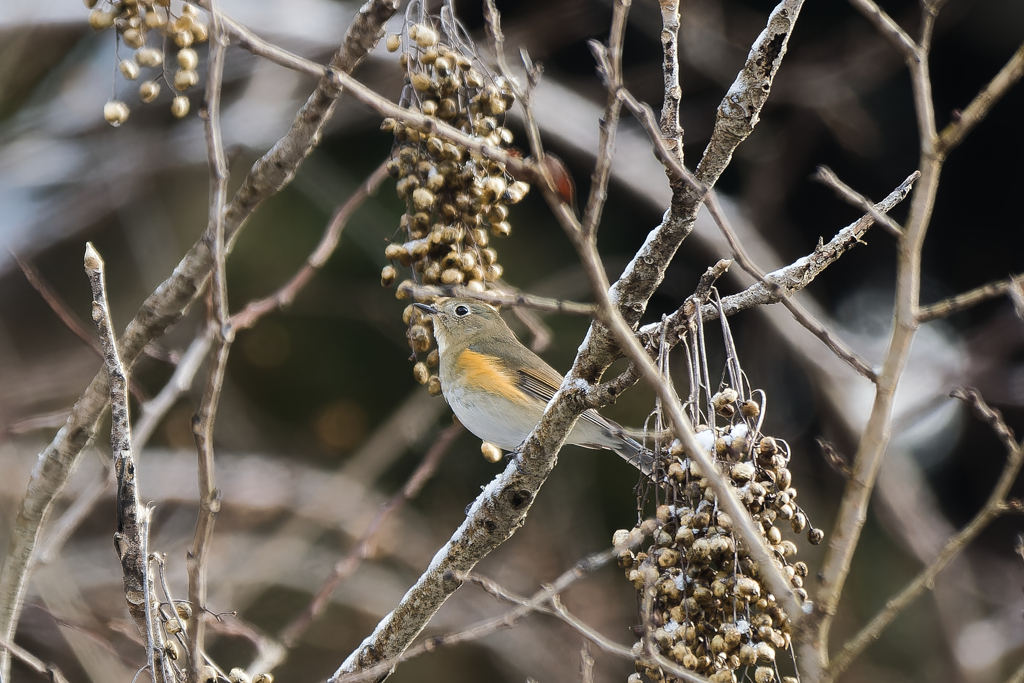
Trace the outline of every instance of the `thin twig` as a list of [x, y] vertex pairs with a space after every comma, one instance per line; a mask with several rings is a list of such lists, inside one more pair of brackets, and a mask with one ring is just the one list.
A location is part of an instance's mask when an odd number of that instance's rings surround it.
[[[813, 678], [828, 667], [829, 634], [867, 515], [868, 506], [892, 432], [891, 426], [895, 397], [919, 324], [917, 320], [923, 246], [934, 209], [943, 160], [936, 150], [937, 136], [929, 70], [928, 50], [935, 8], [923, 8], [921, 44], [905, 57], [910, 74], [918, 128], [920, 181], [915, 189], [907, 219], [896, 252], [896, 288], [892, 327], [885, 354], [881, 362], [872, 409], [860, 437], [858, 449], [852, 463], [852, 476], [846, 483], [822, 567], [820, 586], [817, 595], [819, 624], [817, 642], [802, 645], [801, 654], [811, 669]], [[895, 35], [884, 21], [875, 25], [892, 41]], [[855, 5], [872, 4], [869, 0], [855, 0]]]
[[194, 621], [187, 637], [189, 680], [200, 681], [202, 672], [208, 589], [206, 572], [215, 520], [220, 507], [220, 492], [216, 486], [213, 438], [215, 421], [233, 335], [228, 314], [226, 271], [225, 210], [229, 174], [220, 125], [220, 102], [224, 61], [228, 38], [221, 21], [215, 0], [207, 0], [211, 17], [206, 102], [205, 130], [210, 180], [210, 190], [207, 234], [212, 235], [213, 265], [211, 283], [214, 348], [214, 361], [209, 370], [206, 388], [193, 424], [198, 458], [198, 482], [199, 510], [192, 544], [186, 559], [188, 579], [188, 598], [195, 611]]
[[[23, 259], [12, 250], [8, 249], [30, 284], [40, 295], [70, 331], [84, 341], [102, 360], [103, 352], [99, 344], [83, 322], [59, 295], [49, 285], [31, 263]], [[133, 379], [129, 377], [129, 390], [138, 401], [145, 401], [144, 392]]]
[[[804, 288], [818, 275], [850, 249], [862, 243], [861, 238], [875, 222], [868, 214], [842, 229], [827, 243], [822, 243], [810, 254], [765, 275], [763, 280], [792, 293]], [[762, 282], [757, 282], [741, 292], [722, 298], [721, 311], [728, 316], [759, 305], [778, 303], [781, 297], [774, 287], [767, 286]], [[920, 174], [916, 171], [876, 206], [879, 211], [888, 211], [907, 197]], [[665, 322], [669, 327], [668, 343], [674, 345], [685, 330], [690, 313], [685, 305], [667, 317]], [[653, 323], [640, 328], [639, 333], [644, 339], [655, 339], [660, 336], [661, 323]], [[707, 304], [701, 308], [701, 316], [704, 321], [717, 320], [721, 312], [717, 305]]]
[[622, 48], [631, 0], [614, 0], [613, 13], [607, 48], [595, 41], [588, 42], [598, 64], [598, 68], [607, 89], [607, 101], [603, 117], [599, 122], [599, 137], [596, 162], [591, 181], [591, 188], [580, 225], [584, 235], [595, 236], [607, 196], [607, 190], [611, 176], [612, 158], [614, 153], [621, 103], [615, 94], [622, 85]]
[[920, 308], [917, 317], [919, 324], [946, 317], [965, 310], [992, 298], [1006, 294], [1024, 285], [1024, 272], [1011, 277], [1007, 280], [988, 283], [980, 287]]
[[1008, 451], [1008, 457], [1001, 474], [987, 501], [970, 522], [958, 533], [949, 539], [936, 558], [896, 595], [887, 602], [885, 607], [849, 641], [833, 659], [827, 670], [827, 681], [833, 681], [842, 675], [867, 646], [876, 641], [888, 625], [911, 603], [934, 586], [936, 576], [986, 528], [996, 518], [1011, 511], [1022, 512], [1020, 505], [1007, 504], [1007, 496], [1024, 463], [1024, 442], [1018, 444], [1014, 439], [1013, 432], [1006, 424], [999, 413], [987, 405], [976, 389], [969, 388], [955, 390], [950, 396], [968, 403], [982, 420], [991, 426]]
[[438, 297], [457, 297], [468, 298], [510, 308], [521, 307], [549, 313], [555, 313], [593, 317], [597, 307], [591, 304], [566, 301], [522, 293], [511, 294], [493, 291], [476, 292], [461, 286], [438, 286], [426, 285], [409, 288], [410, 295], [417, 300]]
[[152, 577], [148, 569], [148, 526], [149, 512], [139, 503], [138, 481], [133, 454], [128, 398], [128, 378], [117, 348], [107, 300], [103, 260], [91, 243], [87, 243], [84, 260], [85, 269], [90, 281], [92, 292], [92, 316], [98, 331], [109, 381], [111, 404], [111, 446], [117, 480], [117, 532], [114, 538], [116, 551], [122, 567], [124, 591], [128, 609], [140, 633], [146, 637], [148, 665], [156, 681], [163, 680], [163, 650], [157, 651], [150, 611], [153, 594]]
[[1014, 85], [1024, 76], [1024, 42], [1011, 58], [961, 113], [958, 119], [948, 124], [940, 134], [937, 149], [940, 154], [946, 154], [961, 143], [968, 133], [985, 118], [991, 109], [1006, 93]]
[[[323, 65], [290, 52], [261, 38], [243, 25], [237, 22], [224, 13], [218, 13], [218, 17], [225, 32], [237, 40], [239, 46], [257, 56], [263, 57], [276, 64], [296, 71], [317, 77], [323, 77], [327, 70]], [[201, 4], [212, 13], [212, 0], [201, 0]]]
[[279, 638], [286, 648], [292, 648], [326, 606], [331, 596], [342, 582], [353, 574], [369, 553], [378, 533], [385, 522], [409, 500], [415, 497], [433, 474], [441, 460], [463, 430], [461, 425], [453, 424], [441, 432], [405, 485], [380, 509], [356, 543], [343, 559], [338, 561], [307, 607], [282, 630]]
[[250, 328], [262, 317], [273, 311], [290, 306], [298, 294], [324, 265], [337, 248], [343, 230], [352, 216], [368, 197], [374, 194], [387, 176], [386, 160], [372, 173], [366, 179], [344, 204], [338, 208], [329, 223], [319, 243], [303, 265], [288, 282], [268, 297], [250, 302], [240, 311], [232, 316], [231, 325], [235, 331]]
[[[999, 438], [1011, 456], [1011, 460], [1018, 447], [1013, 430], [1006, 424], [1000, 412], [988, 406], [977, 389], [969, 386], [952, 391], [950, 396], [966, 403], [971, 407], [977, 418], [989, 425]], [[1003, 491], [1001, 495], [1005, 497], [1009, 491]]]
[[53, 289], [46, 283], [32, 264], [22, 258], [12, 250], [7, 249], [16, 262], [30, 284], [43, 298], [68, 329], [82, 340], [103, 359], [103, 351], [96, 339], [82, 321]]
[[914, 40], [886, 13], [872, 0], [850, 0], [851, 4], [857, 9], [874, 25], [876, 29], [903, 57], [905, 61], [917, 60], [918, 52], [918, 47]]
[[826, 166], [819, 166], [814, 178], [820, 182], [832, 188], [839, 196], [852, 205], [866, 212], [874, 219], [875, 223], [887, 230], [894, 237], [899, 238], [903, 232], [902, 227], [886, 214], [877, 210], [871, 201], [842, 182], [831, 169]]

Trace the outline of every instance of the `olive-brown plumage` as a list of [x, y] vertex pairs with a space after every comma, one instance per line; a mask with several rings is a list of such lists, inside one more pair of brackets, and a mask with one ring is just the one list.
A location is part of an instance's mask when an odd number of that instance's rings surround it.
[[[562, 383], [563, 377], [542, 359], [520, 343], [494, 307], [482, 302], [461, 298], [451, 298], [432, 306], [416, 304], [431, 315], [439, 353], [439, 364], [442, 393], [460, 422], [476, 436], [505, 450], [515, 450], [537, 424], [547, 404]], [[612, 450], [647, 474], [651, 472], [652, 455], [636, 441], [625, 434], [621, 426], [589, 409], [581, 417], [567, 438], [567, 443], [588, 447]]]

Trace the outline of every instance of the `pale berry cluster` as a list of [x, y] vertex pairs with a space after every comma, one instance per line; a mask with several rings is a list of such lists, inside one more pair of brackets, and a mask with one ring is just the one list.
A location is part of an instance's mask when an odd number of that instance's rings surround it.
[[[394, 153], [387, 170], [396, 180], [397, 195], [407, 203], [400, 224], [398, 238], [385, 248], [385, 257], [392, 262], [381, 271], [382, 286], [390, 286], [398, 277], [397, 265], [409, 269], [410, 276], [398, 286], [397, 298], [409, 298], [416, 285], [465, 286], [469, 291], [483, 292], [503, 275], [495, 249], [489, 246], [490, 237], [504, 237], [510, 233], [509, 206], [522, 200], [530, 188], [525, 182], [512, 179], [503, 165], [405, 122], [385, 118], [382, 129], [395, 135]], [[387, 48], [393, 52], [401, 50], [400, 63], [407, 77], [402, 102], [409, 110], [446, 123], [492, 147], [509, 147], [513, 134], [502, 125], [502, 118], [515, 99], [503, 78], [491, 75], [464, 45], [464, 39], [456, 41], [429, 19], [408, 25], [404, 33], [387, 36]], [[432, 371], [437, 365], [429, 317], [410, 305], [404, 313], [409, 343], [417, 357], [427, 352], [426, 359], [415, 364], [414, 377], [436, 395], [440, 393], [440, 381]]]
[[[649, 637], [664, 656], [716, 683], [742, 681], [795, 683], [795, 678], [780, 676], [775, 659], [791, 648], [790, 620], [762, 580], [762, 572], [735, 531], [733, 521], [722, 509], [700, 466], [688, 456], [679, 441], [673, 442], [659, 478], [666, 500], [640, 528], [654, 540], [645, 552], [623, 551], [617, 560], [641, 596], [650, 595]], [[759, 433], [761, 405], [752, 400], [738, 401], [737, 391], [726, 388], [711, 399], [715, 414], [728, 420], [726, 426], [697, 426], [697, 440], [714, 461], [718, 471], [735, 485], [739, 497], [772, 553], [773, 562], [791, 584], [799, 600], [808, 598], [802, 584], [809, 571], [806, 564], [795, 560], [797, 544], [785, 538], [781, 526], [788, 526], [797, 534], [805, 532], [812, 545], [822, 542], [822, 531], [809, 527], [806, 514], [797, 503], [789, 466], [789, 454], [785, 443]], [[639, 661], [636, 669], [655, 682], [679, 680]], [[620, 529], [613, 541], [621, 542], [629, 532]]]
[[[171, 101], [170, 110], [175, 117], [182, 118], [190, 111], [190, 101], [184, 92], [198, 84], [198, 55], [192, 45], [208, 41], [208, 28], [196, 5], [185, 2], [178, 16], [173, 15], [170, 0], [91, 0], [85, 0], [86, 6], [90, 8], [89, 23], [97, 31], [113, 28], [121, 44], [134, 51], [131, 55], [119, 59], [118, 69], [125, 80], [134, 81], [142, 77], [144, 70], [159, 69], [152, 77], [142, 80], [139, 86], [139, 100], [146, 104], [154, 102], [160, 95], [163, 82], [169, 83], [177, 94]], [[113, 98], [105, 104], [103, 111], [105, 120], [116, 127], [125, 122], [130, 114], [129, 104]], [[170, 42], [175, 46], [177, 67], [171, 75], [165, 62], [165, 52]]]

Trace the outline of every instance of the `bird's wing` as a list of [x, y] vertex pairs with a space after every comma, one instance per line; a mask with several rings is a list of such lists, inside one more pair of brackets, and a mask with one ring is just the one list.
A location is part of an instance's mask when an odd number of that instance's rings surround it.
[[[516, 383], [518, 388], [526, 394], [534, 396], [547, 404], [561, 385], [563, 377], [549, 366], [545, 365], [534, 368], [522, 368], [517, 371]], [[617, 426], [593, 410], [588, 410], [580, 417], [610, 432], [614, 432]]]

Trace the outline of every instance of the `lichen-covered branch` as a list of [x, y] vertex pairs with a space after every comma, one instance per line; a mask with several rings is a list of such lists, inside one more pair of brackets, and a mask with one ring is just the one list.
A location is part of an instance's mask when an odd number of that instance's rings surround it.
[[[781, 290], [792, 294], [809, 285], [815, 277], [850, 249], [862, 243], [862, 238], [875, 221], [870, 215], [866, 215], [839, 231], [828, 243], [820, 243], [812, 253], [788, 265], [764, 275], [763, 281], [755, 283], [741, 292], [721, 298], [721, 312], [728, 316], [761, 305], [779, 303]], [[915, 171], [883, 200], [874, 206], [877, 211], [886, 213], [906, 198], [920, 174]], [[674, 346], [686, 329], [689, 312], [683, 306], [665, 319], [667, 343]], [[653, 323], [640, 328], [639, 333], [644, 339], [655, 340], [660, 339], [662, 323]], [[700, 309], [704, 321], [719, 319], [720, 312], [718, 304], [706, 304]]]
[[129, 612], [147, 643], [147, 661], [154, 680], [160, 682], [165, 680], [165, 657], [163, 649], [156, 646], [158, 640], [151, 617], [150, 607], [154, 598], [153, 579], [148, 566], [148, 529], [149, 511], [140, 504], [132, 443], [128, 397], [128, 377], [117, 348], [107, 300], [103, 260], [91, 243], [87, 243], [84, 260], [84, 265], [92, 289], [92, 317], [98, 330], [111, 397], [111, 445], [117, 482], [116, 508], [117, 512], [117, 531], [114, 537], [116, 551], [122, 567], [124, 591]]

